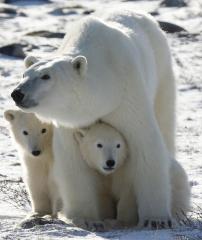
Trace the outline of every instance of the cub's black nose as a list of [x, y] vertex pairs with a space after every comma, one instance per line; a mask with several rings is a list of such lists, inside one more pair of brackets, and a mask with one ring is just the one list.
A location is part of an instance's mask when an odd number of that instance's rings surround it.
[[14, 90], [11, 94], [11, 96], [15, 102], [17, 104], [21, 103], [24, 97], [24, 94], [18, 89]]
[[34, 150], [33, 152], [32, 150], [32, 155], [35, 156], [39, 156], [41, 152], [40, 150]]
[[113, 167], [115, 165], [115, 161], [113, 160], [108, 160], [107, 159], [106, 164], [108, 167]]

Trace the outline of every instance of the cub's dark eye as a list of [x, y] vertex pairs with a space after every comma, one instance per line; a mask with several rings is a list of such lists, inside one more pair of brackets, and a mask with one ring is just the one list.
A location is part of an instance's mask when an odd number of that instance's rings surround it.
[[47, 131], [44, 127], [41, 131], [42, 134], [46, 133], [46, 131]]
[[99, 148], [103, 148], [103, 145], [100, 143], [98, 143], [97, 146]]
[[23, 79], [25, 76], [25, 74], [23, 74]]
[[43, 75], [41, 77], [42, 80], [49, 80], [50, 78], [51, 77], [47, 74]]
[[24, 136], [25, 135], [28, 135], [28, 132], [27, 131], [23, 131]]
[[120, 148], [120, 146], [122, 145], [118, 144], [117, 143], [116, 148]]

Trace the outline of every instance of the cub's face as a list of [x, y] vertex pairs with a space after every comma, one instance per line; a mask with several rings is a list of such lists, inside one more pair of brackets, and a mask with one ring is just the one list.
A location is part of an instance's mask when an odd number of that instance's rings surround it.
[[126, 159], [127, 155], [127, 148], [126, 143], [124, 139], [120, 134], [120, 133], [110, 126], [103, 123], [99, 124], [96, 124], [88, 130], [83, 130], [85, 131], [75, 133], [75, 136], [80, 146], [81, 152], [85, 161], [87, 162], [89, 166], [97, 170], [102, 174], [107, 175], [112, 173], [118, 169], [122, 165]]
[[110, 68], [109, 72], [110, 76], [105, 76], [99, 73], [101, 66], [94, 67], [93, 63], [89, 65], [85, 56], [78, 56], [74, 57], [70, 56], [61, 56], [38, 61], [32, 57], [28, 57], [25, 60], [25, 64], [27, 68], [23, 75], [23, 80], [11, 94], [11, 95], [17, 106], [27, 112], [33, 112], [48, 120], [54, 121], [62, 125], [70, 127], [81, 127], [90, 125], [93, 122], [105, 115], [111, 112], [119, 105], [123, 89], [113, 77], [113, 72]]
[[50, 124], [42, 123], [34, 114], [30, 113], [25, 113], [21, 111], [17, 110], [7, 110], [4, 114], [5, 119], [10, 123], [11, 132], [13, 136], [16, 143], [20, 146], [22, 150], [28, 154], [33, 157], [37, 157], [42, 155], [46, 153], [48, 151], [50, 151], [50, 147], [52, 147], [52, 127]]

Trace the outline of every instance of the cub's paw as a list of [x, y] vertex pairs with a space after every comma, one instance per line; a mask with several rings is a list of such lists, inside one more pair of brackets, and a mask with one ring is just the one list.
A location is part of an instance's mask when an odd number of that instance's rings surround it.
[[155, 218], [151, 219], [147, 218], [149, 219], [145, 219], [139, 222], [137, 226], [137, 229], [145, 229], [143, 228], [155, 230], [158, 229], [165, 229], [172, 228], [176, 227], [176, 222], [173, 220], [169, 218], [165, 219], [166, 218]]
[[96, 232], [102, 232], [107, 230], [104, 222], [100, 221], [96, 221], [81, 219], [75, 219], [71, 222], [76, 226], [82, 228], [89, 231]]

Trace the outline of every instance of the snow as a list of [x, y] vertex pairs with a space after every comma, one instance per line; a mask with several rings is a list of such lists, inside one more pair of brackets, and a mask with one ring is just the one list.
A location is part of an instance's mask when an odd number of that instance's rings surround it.
[[[42, 1], [13, 1], [18, 10], [26, 14], [26, 16], [0, 13], [0, 47], [11, 42], [25, 43], [26, 47], [26, 53], [42, 54], [50, 52], [60, 45], [61, 39], [32, 36], [27, 36], [26, 33], [41, 30], [48, 30], [54, 32], [60, 32], [64, 33], [68, 24], [84, 15], [84, 10], [102, 10], [109, 7], [124, 6], [149, 12], [157, 11], [159, 15], [155, 16], [157, 19], [177, 24], [185, 29], [190, 33], [183, 36], [179, 34], [168, 34], [168, 37], [172, 53], [177, 82], [177, 132], [176, 136], [177, 148], [177, 159], [187, 171], [192, 189], [192, 203], [193, 207], [192, 220], [187, 222], [186, 224], [175, 229], [169, 230], [145, 231], [147, 230], [138, 231], [134, 229], [121, 230], [117, 230], [101, 233], [94, 233], [77, 228], [70, 224], [65, 225], [56, 220], [44, 225], [38, 225], [27, 229], [19, 227], [19, 224], [28, 213], [29, 206], [25, 199], [25, 206], [20, 205], [16, 207], [15, 201], [9, 200], [12, 195], [12, 190], [6, 189], [6, 195], [2, 190], [2, 185], [6, 179], [11, 187], [23, 190], [23, 186], [20, 180], [22, 174], [16, 149], [10, 138], [7, 128], [7, 124], [3, 118], [3, 114], [4, 110], [14, 106], [9, 94], [19, 82], [24, 68], [23, 60], [15, 57], [0, 54], [0, 158], [1, 162], [0, 169], [0, 239], [105, 239], [119, 239], [123, 240], [136, 239], [150, 240], [189, 239], [202, 239], [202, 67], [202, 20], [201, 16], [202, 8], [202, 1], [190, 0], [187, 7], [177, 8], [159, 7], [159, 1], [121, 1], [99, 0], [69, 1], [55, 0], [49, 3], [43, 4]], [[53, 10], [65, 6], [71, 6], [71, 8], [65, 10], [66, 14], [62, 15], [50, 14]], [[16, 197], [16, 202], [20, 199]]]

